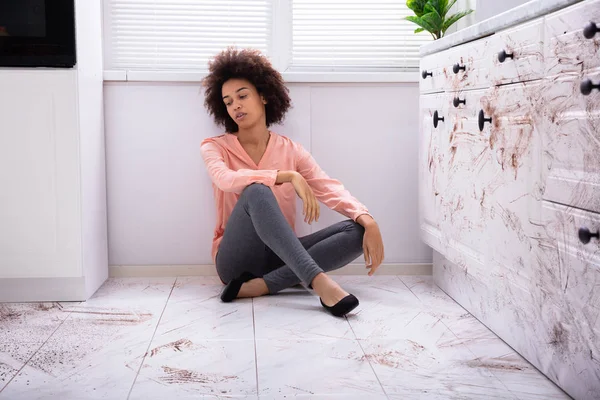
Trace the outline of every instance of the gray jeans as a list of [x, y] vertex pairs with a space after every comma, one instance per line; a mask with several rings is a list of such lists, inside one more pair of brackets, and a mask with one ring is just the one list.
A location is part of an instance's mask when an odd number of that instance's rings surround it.
[[228, 221], [216, 258], [216, 268], [221, 280], [226, 283], [238, 277], [246, 271], [264, 279], [271, 295], [286, 288], [294, 286], [303, 281], [308, 287], [316, 275], [343, 267], [361, 255], [364, 227], [351, 220], [343, 221], [309, 235], [298, 238], [285, 218], [271, 189], [263, 184], [252, 184], [245, 188], [237, 202]]

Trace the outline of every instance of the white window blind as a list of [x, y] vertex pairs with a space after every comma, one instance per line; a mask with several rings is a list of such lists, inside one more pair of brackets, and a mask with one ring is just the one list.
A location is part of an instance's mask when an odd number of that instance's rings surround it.
[[272, 0], [104, 0], [105, 40], [106, 69], [164, 70], [206, 70], [208, 60], [225, 48], [232, 45], [242, 48], [257, 48], [265, 54], [269, 54], [272, 26]]
[[320, 69], [327, 68], [333, 70], [348, 68], [365, 70], [378, 68], [409, 69], [419, 67], [419, 46], [433, 39], [429, 33], [414, 34], [414, 30], [419, 27], [403, 18], [414, 14], [406, 5], [406, 0], [383, 0], [379, 1], [349, 0], [292, 0], [292, 33], [291, 68], [299, 67]]

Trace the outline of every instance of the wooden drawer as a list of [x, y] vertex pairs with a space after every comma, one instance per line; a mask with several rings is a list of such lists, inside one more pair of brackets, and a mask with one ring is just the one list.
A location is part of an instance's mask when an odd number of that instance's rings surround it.
[[[439, 211], [441, 196], [443, 189], [442, 185], [443, 169], [443, 154], [441, 150], [441, 138], [447, 136], [447, 110], [445, 98], [448, 96], [444, 93], [423, 95], [420, 98], [420, 124], [419, 151], [419, 217], [423, 241], [432, 247], [438, 249], [440, 244], [439, 217]], [[434, 119], [434, 115], [445, 120]]]
[[585, 38], [583, 33], [584, 29], [590, 22], [595, 22], [600, 28], [600, 0], [591, 0], [582, 2], [546, 17], [545, 28], [545, 55], [547, 76], [569, 73], [579, 74], [584, 71], [600, 67], [600, 33], [596, 33], [592, 39]]
[[[596, 90], [586, 97], [580, 92], [581, 77], [570, 75], [549, 79], [545, 82], [544, 111], [546, 116], [543, 127], [545, 186], [544, 199], [594, 212], [600, 213], [600, 92]], [[600, 83], [600, 72], [583, 75], [587, 78]]]
[[498, 33], [494, 35], [490, 48], [492, 68], [491, 69], [491, 79], [493, 84], [497, 85], [541, 79], [544, 73], [543, 40], [543, 19], [539, 19], [529, 23]]

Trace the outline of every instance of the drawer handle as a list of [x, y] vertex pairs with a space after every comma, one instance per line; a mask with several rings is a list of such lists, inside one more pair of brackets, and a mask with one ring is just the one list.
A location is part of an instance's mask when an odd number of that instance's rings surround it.
[[579, 240], [584, 244], [588, 244], [591, 240], [593, 238], [600, 239], [600, 229], [599, 231], [595, 233], [591, 233], [589, 229], [587, 228], [580, 228], [579, 231]]
[[596, 33], [600, 32], [600, 31], [597, 25], [593, 22], [588, 22], [590, 23], [586, 25], [583, 30], [584, 37], [587, 39], [592, 39], [595, 35]]
[[453, 71], [456, 75], [457, 74], [462, 70], [462, 71], [466, 71], [466, 66], [460, 66], [458, 63], [453, 65]]
[[427, 76], [431, 76], [431, 77], [433, 76], [432, 72], [427, 72], [429, 71], [423, 70], [421, 75], [424, 80], [425, 78], [426, 80]]
[[480, 131], [483, 131], [485, 122], [489, 122], [490, 123], [492, 122], [492, 118], [485, 118], [484, 111], [482, 110], [480, 110], [478, 118], [478, 122]]
[[582, 94], [586, 96], [591, 94], [592, 90], [595, 89], [600, 90], [600, 83], [598, 84], [594, 84], [591, 80], [587, 79], [586, 79], [581, 82], [580, 86], [580, 90]]
[[444, 117], [439, 117], [438, 111], [437, 110], [434, 112], [433, 119], [434, 128], [437, 128], [439, 120], [440, 121], [444, 121]]
[[455, 108], [458, 108], [460, 104], [465, 104], [466, 106], [466, 99], [462, 100], [461, 100], [457, 97], [456, 96], [453, 100], [453, 104]]
[[500, 63], [504, 63], [508, 57], [509, 58], [514, 59], [514, 53], [508, 53], [504, 50], [498, 53], [498, 60]]

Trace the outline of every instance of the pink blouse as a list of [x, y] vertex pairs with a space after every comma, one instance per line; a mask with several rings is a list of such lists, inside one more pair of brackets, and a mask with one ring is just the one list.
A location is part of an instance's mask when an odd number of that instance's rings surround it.
[[226, 134], [205, 139], [201, 145], [201, 152], [213, 185], [217, 216], [212, 246], [212, 257], [214, 261], [228, 220], [239, 197], [244, 188], [253, 183], [261, 183], [271, 188], [286, 219], [295, 232], [296, 202], [297, 195], [292, 184], [275, 184], [278, 170], [293, 170], [301, 174], [312, 189], [317, 199], [328, 207], [355, 221], [361, 214], [369, 214], [368, 209], [349, 193], [339, 181], [329, 177], [318, 165], [310, 153], [299, 144], [286, 137], [272, 132], [264, 154], [258, 165], [246, 153], [235, 134]]

